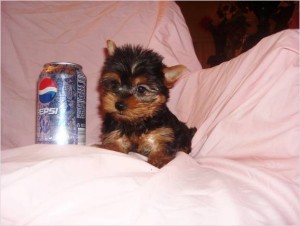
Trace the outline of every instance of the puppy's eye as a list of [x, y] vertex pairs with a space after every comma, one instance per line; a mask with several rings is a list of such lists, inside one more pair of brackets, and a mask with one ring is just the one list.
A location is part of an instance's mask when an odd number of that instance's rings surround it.
[[120, 84], [116, 81], [111, 81], [110, 84], [111, 89], [113, 90], [117, 90], [120, 86]]
[[136, 89], [137, 93], [142, 94], [144, 94], [147, 90], [148, 89], [144, 86], [140, 85], [138, 85]]

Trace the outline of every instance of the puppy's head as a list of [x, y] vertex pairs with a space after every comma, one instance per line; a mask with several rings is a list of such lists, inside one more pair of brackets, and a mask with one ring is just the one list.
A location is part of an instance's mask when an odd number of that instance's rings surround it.
[[169, 90], [181, 75], [185, 67], [181, 65], [171, 67], [167, 67], [162, 63], [163, 57], [151, 50], [145, 49], [139, 46], [125, 45], [121, 47], [117, 47], [114, 42], [109, 40], [107, 43], [108, 56], [104, 64], [100, 81], [101, 99], [101, 107], [102, 113], [110, 115], [117, 120], [122, 121], [135, 121], [144, 120], [155, 115], [167, 101], [169, 96]]

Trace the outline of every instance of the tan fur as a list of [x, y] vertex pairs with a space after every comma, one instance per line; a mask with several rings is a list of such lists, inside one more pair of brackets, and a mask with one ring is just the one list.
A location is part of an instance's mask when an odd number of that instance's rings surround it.
[[100, 147], [120, 152], [127, 154], [131, 149], [131, 147], [135, 146], [137, 152], [143, 155], [148, 156], [148, 162], [158, 167], [161, 167], [170, 161], [176, 156], [170, 156], [166, 151], [166, 144], [174, 140], [174, 135], [172, 129], [163, 127], [151, 131], [140, 136], [134, 135], [128, 137], [121, 135], [119, 131], [114, 131], [110, 133], [102, 135], [102, 139], [103, 141]]
[[166, 148], [165, 144], [168, 142], [172, 142], [174, 139], [174, 135], [172, 129], [163, 127], [164, 128], [159, 128], [149, 132], [141, 135], [139, 139], [139, 141], [138, 152], [147, 156], [148, 156], [150, 152], [163, 152]]
[[120, 76], [116, 73], [109, 72], [111, 73], [106, 73], [102, 75], [102, 80], [109, 80], [107, 79], [111, 80], [115, 80], [119, 82], [120, 82]]
[[136, 86], [140, 84], [147, 84], [148, 81], [146, 77], [142, 76], [138, 76], [137, 78], [136, 76], [132, 82], [132, 84]]
[[128, 154], [127, 153], [129, 152], [131, 145], [131, 143], [129, 139], [125, 136], [123, 135], [122, 137], [119, 131], [113, 131], [113, 132], [106, 134], [102, 135], [102, 143], [101, 147], [116, 151], [124, 153]]
[[145, 103], [139, 101], [135, 96], [131, 96], [124, 102], [128, 104], [128, 109], [130, 109], [126, 112], [124, 112], [130, 119], [132, 121], [138, 120], [144, 118], [150, 117], [150, 116], [154, 115], [154, 112], [160, 107], [158, 106], [165, 102], [165, 97], [163, 96], [156, 96], [155, 100], [153, 102]]
[[183, 72], [186, 68], [185, 66], [181, 65], [175, 65], [177, 66], [168, 67], [164, 69], [164, 74], [166, 81], [165, 85], [169, 88], [172, 88], [177, 80], [181, 77]]
[[107, 47], [108, 53], [111, 57], [114, 53], [116, 48], [116, 44], [111, 40], [107, 40]]
[[105, 93], [104, 95], [103, 93], [102, 100], [102, 107], [105, 112], [109, 113], [116, 112], [115, 106], [116, 100], [117, 102], [117, 97], [112, 93]]
[[171, 156], [165, 153], [166, 152], [159, 151], [161, 152], [151, 152], [148, 157], [148, 163], [149, 163], [159, 168], [163, 167], [165, 165], [175, 158], [175, 156]]

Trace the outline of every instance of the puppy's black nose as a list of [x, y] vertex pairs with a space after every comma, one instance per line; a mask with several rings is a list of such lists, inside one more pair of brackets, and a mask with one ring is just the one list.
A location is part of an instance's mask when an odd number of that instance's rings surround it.
[[123, 102], [119, 101], [115, 103], [115, 106], [117, 110], [122, 111], [127, 109], [127, 105]]

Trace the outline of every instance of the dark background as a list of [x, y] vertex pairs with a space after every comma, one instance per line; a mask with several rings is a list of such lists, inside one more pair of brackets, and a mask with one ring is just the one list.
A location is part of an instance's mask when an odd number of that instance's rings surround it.
[[180, 7], [190, 31], [197, 56], [203, 67], [204, 68], [212, 67], [235, 57], [251, 48], [264, 37], [285, 29], [292, 28], [299, 28], [299, 1], [176, 1]]

